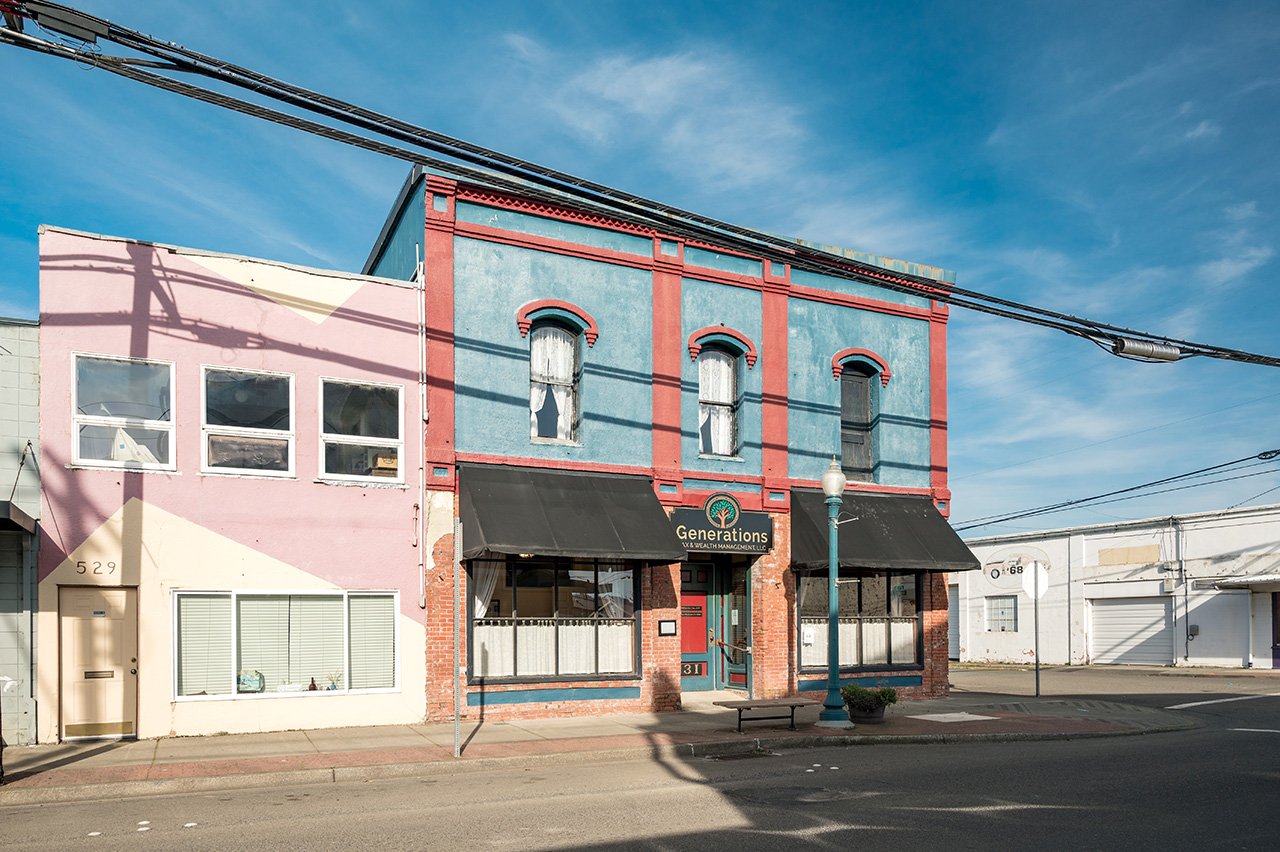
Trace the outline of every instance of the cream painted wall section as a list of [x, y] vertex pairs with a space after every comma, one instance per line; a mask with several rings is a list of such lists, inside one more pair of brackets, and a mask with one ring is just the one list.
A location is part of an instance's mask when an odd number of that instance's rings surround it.
[[[173, 676], [173, 591], [184, 589], [223, 590], [314, 590], [338, 588], [307, 573], [135, 498], [110, 517], [40, 583], [38, 626], [41, 636], [58, 636], [58, 586], [133, 586], [138, 588], [138, 736], [144, 738], [172, 735], [191, 735], [420, 722], [425, 714], [425, 631], [422, 624], [400, 614], [399, 692], [344, 695], [295, 695], [174, 701]], [[58, 646], [54, 641], [39, 644], [39, 742], [58, 741]], [[407, 590], [401, 592], [401, 609], [416, 606], [416, 601], [404, 600]]]
[[235, 258], [187, 254], [186, 259], [247, 288], [297, 313], [319, 325], [362, 287], [367, 280], [325, 274], [316, 270], [298, 270], [286, 266]]

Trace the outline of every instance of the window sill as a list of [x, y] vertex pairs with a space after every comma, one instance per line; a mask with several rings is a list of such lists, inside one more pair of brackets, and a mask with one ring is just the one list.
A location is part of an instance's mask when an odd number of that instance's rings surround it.
[[584, 445], [580, 442], [575, 440], [567, 440], [548, 438], [531, 438], [530, 443], [534, 445], [543, 445], [569, 447], [581, 447]]
[[313, 480], [314, 483], [334, 486], [357, 487], [381, 489], [406, 490], [410, 487], [407, 483], [393, 480], [377, 479], [344, 479], [319, 477]]
[[642, 681], [642, 675], [632, 672], [631, 673], [555, 676], [546, 676], [470, 678], [466, 681], [468, 686], [530, 685], [551, 684], [563, 684], [572, 683], [576, 684], [625, 681]]
[[182, 474], [176, 468], [148, 467], [143, 467], [131, 465], [119, 465], [97, 464], [82, 462], [64, 464], [64, 469], [71, 470], [94, 470], [118, 473], [123, 472], [157, 474], [180, 476]]
[[[841, 675], [850, 674], [863, 674], [884, 673], [906, 671], [923, 671], [924, 667], [921, 663], [901, 664], [891, 664], [860, 667], [841, 667], [839, 671]], [[812, 676], [817, 677], [826, 675], [827, 669], [823, 667], [804, 667], [799, 669], [799, 675], [804, 676]]]
[[357, 696], [400, 693], [401, 689], [397, 688], [384, 688], [351, 690], [305, 689], [293, 691], [269, 691], [258, 693], [230, 693], [199, 695], [176, 696], [172, 699], [174, 704], [209, 701], [252, 701], [276, 699], [351, 696]]
[[204, 476], [210, 476], [232, 478], [283, 480], [297, 481], [298, 478], [294, 472], [277, 472], [241, 470], [227, 470], [203, 469], [199, 472]]

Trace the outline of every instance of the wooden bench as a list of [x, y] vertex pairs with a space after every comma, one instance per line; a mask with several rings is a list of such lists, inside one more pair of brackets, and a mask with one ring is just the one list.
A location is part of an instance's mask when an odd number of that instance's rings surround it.
[[794, 719], [796, 708], [820, 704], [816, 700], [796, 697], [753, 700], [740, 700], [714, 701], [713, 705], [737, 710], [738, 717], [737, 726], [737, 732], [742, 735], [743, 711], [788, 709], [788, 714], [749, 717], [744, 721], [765, 721], [789, 719], [790, 725], [790, 730], [797, 730]]

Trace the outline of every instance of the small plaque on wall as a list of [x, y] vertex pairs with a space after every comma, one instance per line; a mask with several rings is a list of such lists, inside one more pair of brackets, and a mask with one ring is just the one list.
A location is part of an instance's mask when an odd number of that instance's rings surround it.
[[658, 636], [673, 636], [677, 635], [677, 628], [675, 620], [660, 620], [658, 623]]

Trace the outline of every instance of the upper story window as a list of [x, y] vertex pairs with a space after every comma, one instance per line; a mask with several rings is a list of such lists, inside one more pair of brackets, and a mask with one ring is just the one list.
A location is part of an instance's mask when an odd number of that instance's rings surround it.
[[841, 468], [849, 479], [856, 481], [873, 481], [872, 377], [857, 364], [846, 366], [840, 377], [841, 403]]
[[401, 387], [377, 385], [322, 379], [321, 436], [323, 447], [323, 476], [344, 479], [382, 479], [398, 482], [404, 481], [401, 460], [403, 444], [402, 429]]
[[859, 348], [848, 348], [834, 354], [831, 364], [833, 375], [840, 385], [840, 413], [841, 467], [850, 480], [873, 482], [877, 458], [876, 435], [881, 389], [888, 386], [892, 373], [886, 360], [871, 350]]
[[75, 463], [101, 466], [174, 470], [173, 363], [100, 356], [78, 355], [75, 359], [75, 407], [72, 421], [76, 431], [73, 458]]
[[292, 475], [294, 469], [293, 384], [291, 375], [205, 367], [204, 374], [202, 469], [207, 471], [269, 475]]
[[577, 441], [579, 381], [578, 335], [557, 324], [543, 322], [533, 327], [530, 333], [530, 438]]
[[738, 444], [738, 357], [724, 349], [704, 347], [698, 355], [699, 397], [699, 439], [700, 453], [704, 455], [737, 456]]

